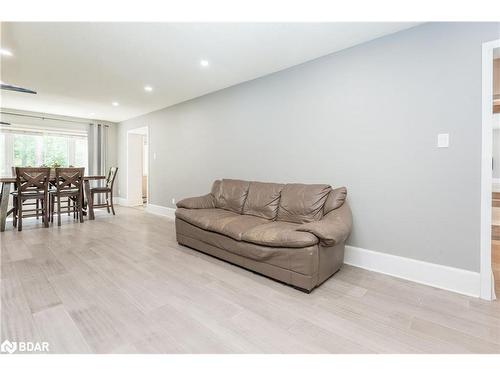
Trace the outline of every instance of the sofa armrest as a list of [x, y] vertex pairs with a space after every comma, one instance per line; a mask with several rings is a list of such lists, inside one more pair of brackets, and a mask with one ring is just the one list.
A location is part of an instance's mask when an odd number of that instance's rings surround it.
[[198, 209], [202, 209], [215, 208], [215, 197], [210, 193], [203, 196], [187, 198], [183, 199], [177, 203], [177, 208]]
[[325, 246], [332, 246], [346, 241], [351, 232], [352, 226], [352, 216], [351, 211], [346, 201], [343, 205], [336, 209], [331, 211], [319, 221], [303, 224], [296, 229], [297, 231], [310, 232], [319, 238], [321, 243]]

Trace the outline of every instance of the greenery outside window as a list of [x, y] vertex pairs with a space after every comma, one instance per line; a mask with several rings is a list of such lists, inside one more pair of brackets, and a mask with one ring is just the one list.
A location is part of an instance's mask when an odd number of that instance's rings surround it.
[[30, 166], [34, 167], [45, 166], [53, 167], [58, 166], [64, 167], [71, 166], [88, 168], [88, 143], [87, 134], [82, 132], [75, 133], [63, 132], [58, 132], [53, 129], [45, 129], [35, 128], [31, 129], [11, 127], [2, 127], [0, 130], [0, 175], [6, 176], [11, 175], [11, 168], [21, 166]]

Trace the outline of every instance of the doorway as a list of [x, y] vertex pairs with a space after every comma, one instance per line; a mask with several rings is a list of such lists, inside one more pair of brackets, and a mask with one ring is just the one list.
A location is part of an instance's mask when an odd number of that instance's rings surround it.
[[127, 131], [127, 205], [135, 207], [140, 206], [144, 207], [148, 204], [149, 200], [149, 131], [148, 127], [132, 129]]
[[493, 168], [492, 203], [492, 226], [491, 262], [494, 282], [493, 283], [493, 288], [496, 295], [500, 297], [500, 47], [493, 50], [493, 92], [492, 115], [493, 142], [492, 146]]
[[482, 44], [482, 145], [481, 168], [481, 197], [480, 210], [481, 214], [480, 235], [480, 298], [488, 300], [496, 300], [492, 258], [493, 254], [492, 247], [494, 244], [492, 237], [493, 209], [492, 211], [493, 199], [493, 169], [494, 165], [493, 152], [493, 126], [494, 118], [493, 110], [494, 106], [493, 83], [493, 74], [494, 60], [498, 55], [500, 48], [500, 39], [488, 42]]

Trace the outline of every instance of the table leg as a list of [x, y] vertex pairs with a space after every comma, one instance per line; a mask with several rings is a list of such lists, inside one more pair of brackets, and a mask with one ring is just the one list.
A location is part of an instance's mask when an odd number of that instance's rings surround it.
[[2, 188], [0, 206], [0, 232], [4, 232], [5, 230], [7, 215], [9, 197], [10, 191], [10, 187], [11, 183], [2, 183]]
[[89, 220], [93, 220], [95, 219], [93, 207], [93, 198], [90, 189], [90, 181], [88, 180], [84, 180], [85, 192], [86, 197], [87, 201], [87, 211]]

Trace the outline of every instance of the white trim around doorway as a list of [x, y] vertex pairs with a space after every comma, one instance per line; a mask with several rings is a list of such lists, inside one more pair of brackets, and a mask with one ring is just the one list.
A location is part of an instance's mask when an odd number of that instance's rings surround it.
[[487, 300], [492, 300], [495, 298], [494, 294], [492, 268], [491, 251], [491, 219], [492, 211], [491, 207], [492, 193], [492, 186], [493, 182], [491, 166], [492, 154], [492, 142], [493, 138], [492, 129], [493, 74], [493, 50], [500, 47], [500, 39], [483, 43], [482, 48], [482, 145], [481, 168], [481, 197], [480, 252], [480, 298]]

